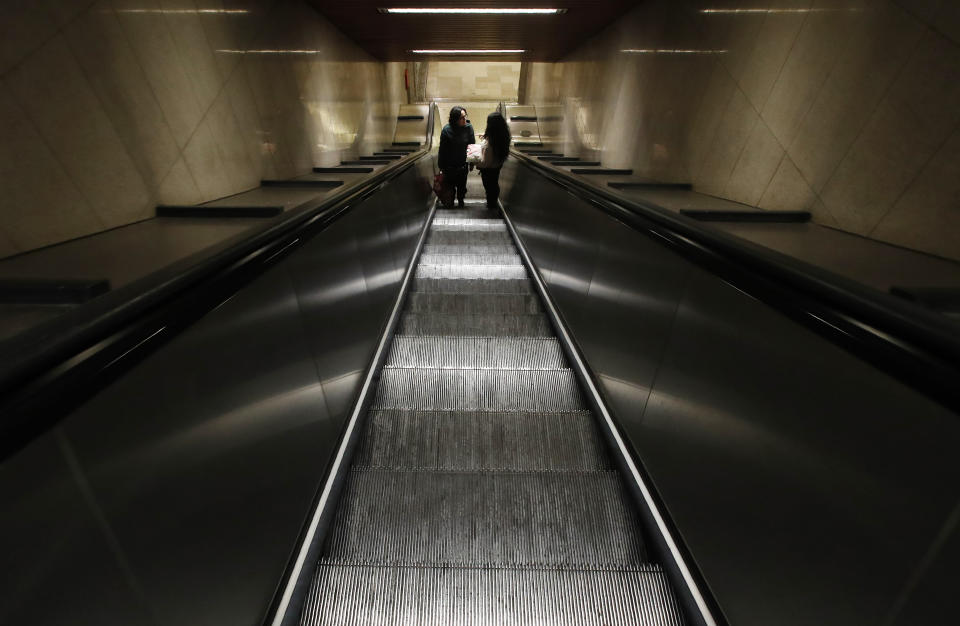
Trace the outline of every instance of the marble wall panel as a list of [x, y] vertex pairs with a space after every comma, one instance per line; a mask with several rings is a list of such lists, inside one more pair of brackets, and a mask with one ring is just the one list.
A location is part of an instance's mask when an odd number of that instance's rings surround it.
[[[314, 165], [328, 165], [381, 148], [392, 140], [397, 108], [406, 98], [402, 84], [403, 65], [376, 62], [302, 0], [76, 0], [42, 0], [30, 3], [13, 0], [0, 8], [0, 115], [5, 123], [0, 158], [3, 195], [0, 258], [150, 217], [156, 204], [196, 204], [255, 188], [261, 179], [291, 177], [308, 173]], [[504, 71], [493, 73], [500, 85]]]
[[891, 0], [807, 0], [679, 1], [656, 0], [642, 4], [558, 62], [524, 66], [521, 103], [563, 113], [552, 140], [565, 152], [600, 159], [606, 166], [631, 167], [638, 176], [666, 182], [690, 182], [697, 191], [768, 209], [809, 209], [819, 223], [960, 260], [955, 173], [949, 162], [960, 116], [960, 12], [955, 1], [906, 2]]
[[455, 99], [466, 101], [488, 100], [510, 102], [517, 102], [521, 66], [520, 62], [474, 62], [430, 61], [427, 68], [426, 92], [428, 98]]

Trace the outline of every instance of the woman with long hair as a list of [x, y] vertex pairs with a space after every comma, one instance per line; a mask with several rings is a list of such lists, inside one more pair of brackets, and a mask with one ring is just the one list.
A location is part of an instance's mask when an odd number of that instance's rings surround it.
[[499, 185], [499, 176], [501, 167], [509, 155], [509, 147], [512, 139], [509, 126], [501, 113], [493, 112], [487, 116], [487, 124], [481, 148], [481, 159], [478, 167], [486, 194], [486, 203], [488, 208], [497, 208], [500, 190]]
[[448, 124], [444, 126], [441, 133], [438, 158], [438, 164], [443, 176], [443, 185], [453, 188], [460, 207], [464, 206], [468, 168], [467, 167], [467, 146], [476, 142], [473, 128], [467, 119], [467, 112], [462, 106], [454, 106], [450, 111]]

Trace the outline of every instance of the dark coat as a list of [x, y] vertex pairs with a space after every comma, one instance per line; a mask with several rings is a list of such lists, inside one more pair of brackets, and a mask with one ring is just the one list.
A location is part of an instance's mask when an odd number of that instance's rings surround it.
[[469, 123], [462, 127], [452, 127], [448, 124], [443, 127], [440, 140], [438, 159], [438, 165], [441, 170], [451, 170], [463, 168], [466, 164], [466, 158], [467, 146], [476, 142], [473, 126]]

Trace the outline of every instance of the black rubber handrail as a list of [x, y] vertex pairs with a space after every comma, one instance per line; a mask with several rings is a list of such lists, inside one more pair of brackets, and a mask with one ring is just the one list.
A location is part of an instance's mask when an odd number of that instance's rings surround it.
[[[64, 413], [218, 305], [273, 264], [340, 217], [354, 205], [380, 190], [388, 181], [400, 175], [430, 153], [426, 148], [385, 167], [361, 182], [342, 191], [303, 203], [252, 233], [247, 231], [174, 263], [0, 343], [0, 460], [10, 455], [61, 418]], [[432, 136], [432, 113], [428, 134]]]
[[779, 310], [872, 364], [960, 414], [960, 325], [944, 316], [923, 309], [845, 277], [762, 246], [701, 225], [650, 202], [627, 199], [581, 180], [513, 150], [512, 154], [519, 162], [622, 222], [656, 239], [681, 255], [754, 297]]

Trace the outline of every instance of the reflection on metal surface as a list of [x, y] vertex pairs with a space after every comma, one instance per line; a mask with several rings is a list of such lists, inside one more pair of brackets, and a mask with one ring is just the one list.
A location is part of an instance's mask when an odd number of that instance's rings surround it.
[[[63, 419], [59, 427], [98, 507], [95, 512], [77, 490], [51, 431], [0, 465], [0, 495], [6, 504], [0, 520], [0, 551], [4, 556], [6, 577], [0, 585], [0, 622], [37, 625], [127, 623], [215, 624], [246, 623], [263, 615], [272, 600], [358, 389], [398, 284], [396, 267], [408, 260], [428, 209], [430, 163], [425, 159], [388, 183], [385, 192], [369, 197]], [[115, 554], [123, 554], [128, 572], [118, 569]], [[57, 602], [50, 602], [50, 589], [57, 589]], [[142, 593], [129, 588], [134, 576]], [[70, 578], [69, 590], [55, 581]]]
[[[505, 204], [611, 409], [647, 471], [729, 623], [751, 626], [769, 624], [948, 623], [952, 562], [946, 556], [917, 582], [910, 578], [960, 501], [960, 469], [953, 459], [960, 444], [960, 419], [943, 407], [672, 252], [669, 246], [629, 228], [518, 165], [507, 163], [503, 177], [512, 182]], [[903, 609], [891, 606], [905, 588], [910, 599], [897, 601]], [[584, 242], [604, 242], [594, 253]], [[766, 572], [761, 581], [749, 573]]]

